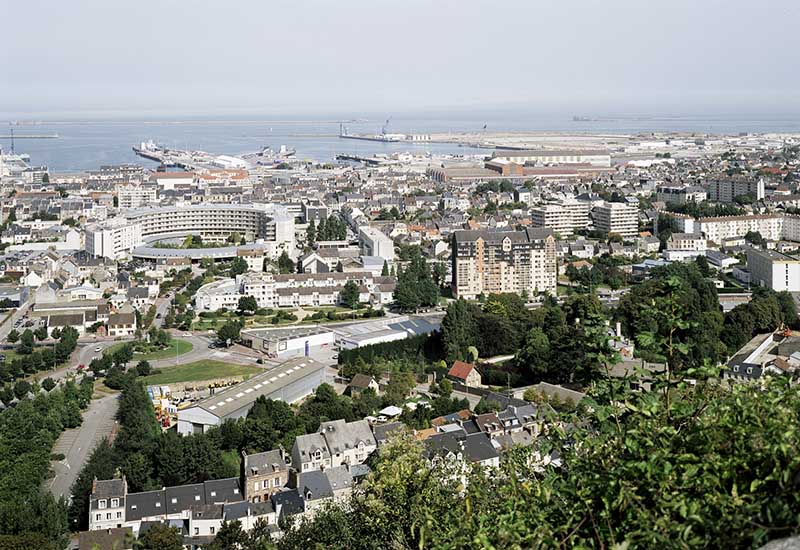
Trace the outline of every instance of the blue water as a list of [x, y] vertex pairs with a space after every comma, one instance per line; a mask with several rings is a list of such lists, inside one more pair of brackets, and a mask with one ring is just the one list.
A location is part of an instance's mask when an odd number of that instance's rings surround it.
[[[16, 151], [30, 154], [32, 164], [49, 166], [52, 171], [67, 172], [94, 169], [101, 165], [130, 162], [152, 167], [154, 163], [137, 157], [130, 148], [149, 139], [172, 148], [202, 150], [218, 154], [238, 154], [256, 151], [267, 145], [276, 150], [282, 145], [296, 148], [299, 159], [311, 159], [322, 162], [331, 160], [339, 153], [362, 155], [408, 151], [459, 154], [486, 154], [486, 150], [443, 144], [386, 143], [338, 139], [339, 121], [334, 116], [325, 120], [260, 118], [196, 118], [186, 117], [141, 119], [127, 118], [81, 120], [77, 117], [60, 119], [32, 119], [21, 116], [10, 120], [26, 121], [37, 120], [37, 124], [24, 124], [13, 127], [16, 134], [59, 134], [59, 139], [16, 140]], [[634, 134], [658, 131], [672, 131], [706, 133], [774, 132], [800, 132], [800, 116], [760, 115], [756, 116], [732, 115], [665, 116], [625, 115], [597, 117], [590, 121], [575, 122], [568, 114], [517, 114], [513, 112], [458, 113], [456, 114], [420, 114], [402, 117], [392, 117], [388, 131], [401, 133], [478, 132], [486, 125], [488, 131], [517, 131]], [[374, 134], [379, 132], [384, 120], [376, 116], [344, 123], [353, 134]], [[0, 135], [8, 134], [8, 125], [0, 120]], [[0, 144], [7, 151], [10, 146], [9, 139], [1, 139]]]

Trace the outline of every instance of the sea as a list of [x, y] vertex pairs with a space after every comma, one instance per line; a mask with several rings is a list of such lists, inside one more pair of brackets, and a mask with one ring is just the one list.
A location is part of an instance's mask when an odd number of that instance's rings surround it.
[[138, 116], [132, 113], [121, 116], [83, 116], [79, 113], [66, 116], [48, 116], [12, 115], [0, 120], [0, 147], [9, 152], [11, 143], [8, 138], [12, 122], [15, 134], [58, 134], [56, 139], [15, 139], [15, 152], [30, 154], [32, 165], [46, 165], [55, 173], [69, 173], [95, 169], [107, 164], [136, 163], [153, 168], [156, 163], [137, 157], [131, 148], [149, 140], [171, 148], [207, 151], [214, 154], [236, 155], [258, 151], [267, 146], [277, 151], [282, 145], [296, 149], [297, 158], [325, 162], [334, 160], [337, 154], [365, 156], [407, 151], [437, 154], [470, 155], [486, 154], [486, 150], [450, 144], [424, 144], [390, 143], [343, 139], [338, 137], [341, 128], [352, 134], [378, 134], [384, 126], [389, 133], [502, 132], [506, 131], [557, 132], [576, 134], [644, 134], [652, 132], [689, 132], [718, 134], [759, 133], [800, 133], [800, 115], [747, 115], [739, 114], [672, 116], [633, 114], [592, 116], [551, 113], [534, 114], [506, 112], [420, 113], [401, 116], [292, 116]]

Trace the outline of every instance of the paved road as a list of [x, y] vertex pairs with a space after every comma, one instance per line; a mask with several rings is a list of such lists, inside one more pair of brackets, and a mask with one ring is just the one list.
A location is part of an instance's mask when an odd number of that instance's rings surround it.
[[118, 397], [115, 393], [92, 401], [83, 415], [83, 423], [77, 428], [64, 431], [57, 441], [52, 452], [65, 454], [64, 460], [50, 463], [56, 475], [48, 482], [48, 488], [56, 498], [63, 495], [69, 497], [71, 487], [92, 450], [104, 438], [110, 435], [116, 423], [115, 417], [118, 406]]
[[[31, 305], [27, 302], [22, 304], [12, 316], [12, 317], [5, 322], [0, 328], [0, 341], [4, 341], [9, 333], [14, 327], [14, 323], [25, 315]], [[22, 332], [18, 328], [17, 331]]]
[[158, 328], [161, 328], [168, 310], [171, 303], [171, 298], [161, 297], [156, 299], [155, 303], [156, 307], [156, 317], [154, 321], [154, 325]]

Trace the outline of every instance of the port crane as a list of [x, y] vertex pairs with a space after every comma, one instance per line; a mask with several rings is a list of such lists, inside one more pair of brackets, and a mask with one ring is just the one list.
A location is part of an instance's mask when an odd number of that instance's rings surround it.
[[387, 118], [384, 124], [381, 128], [381, 135], [384, 135], [384, 137], [387, 133], [387, 129], [388, 129], [391, 118], [390, 116], [389, 118]]

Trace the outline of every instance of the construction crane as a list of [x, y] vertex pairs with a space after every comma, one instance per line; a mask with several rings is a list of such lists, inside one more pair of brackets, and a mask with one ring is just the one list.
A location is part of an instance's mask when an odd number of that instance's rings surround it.
[[387, 131], [391, 118], [390, 116], [389, 118], [387, 118], [384, 124], [381, 129], [381, 135], [386, 135], [387, 133]]
[[10, 137], [11, 143], [10, 142], [11, 151], [11, 155], [15, 154], [15, 153], [14, 130], [12, 125], [10, 124], [9, 123], [10, 129]]

